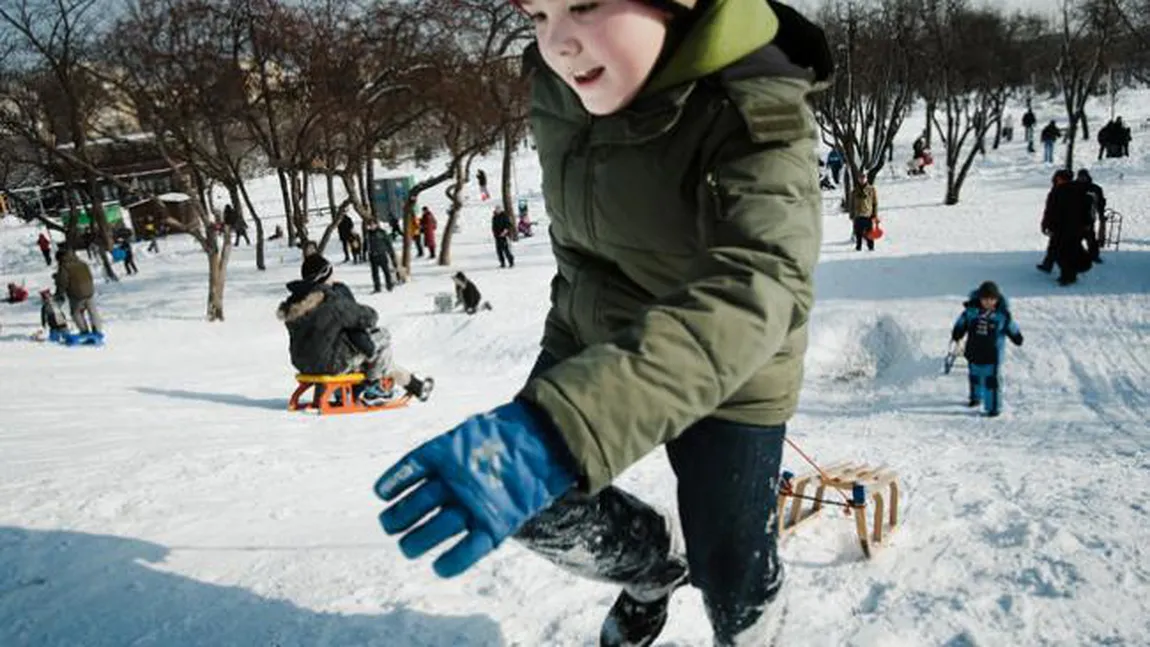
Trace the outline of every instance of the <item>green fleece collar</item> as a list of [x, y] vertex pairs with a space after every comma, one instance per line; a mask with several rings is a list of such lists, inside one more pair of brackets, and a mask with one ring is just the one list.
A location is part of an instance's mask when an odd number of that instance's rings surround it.
[[711, 0], [669, 60], [646, 85], [642, 94], [648, 95], [676, 85], [696, 80], [723, 69], [771, 42], [778, 32], [778, 19], [765, 0]]

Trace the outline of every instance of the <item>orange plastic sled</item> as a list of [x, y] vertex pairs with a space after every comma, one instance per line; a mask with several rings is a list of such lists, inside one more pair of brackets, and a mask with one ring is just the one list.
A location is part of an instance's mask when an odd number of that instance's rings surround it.
[[[357, 413], [402, 408], [407, 406], [411, 398], [410, 394], [404, 394], [379, 406], [365, 406], [354, 395], [353, 388], [363, 382], [365, 377], [361, 372], [335, 375], [296, 374], [297, 387], [290, 398], [288, 406], [288, 411], [314, 411], [321, 415]], [[313, 389], [311, 400], [301, 403], [301, 396]], [[385, 390], [393, 387], [390, 378], [383, 378], [383, 385]]]

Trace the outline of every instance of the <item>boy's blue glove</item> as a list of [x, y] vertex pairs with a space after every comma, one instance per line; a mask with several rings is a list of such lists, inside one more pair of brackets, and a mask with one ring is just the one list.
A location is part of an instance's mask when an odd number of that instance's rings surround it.
[[[433, 562], [436, 573], [445, 578], [460, 574], [480, 559], [577, 483], [570, 456], [550, 423], [529, 405], [516, 401], [470, 418], [452, 430], [421, 445], [388, 469], [374, 486], [379, 497], [390, 502], [418, 483], [412, 492], [383, 511], [379, 518], [387, 534], [404, 534], [399, 543], [404, 555], [413, 560], [454, 536], [466, 532], [465, 537]], [[415, 527], [418, 522], [431, 512], [437, 511], [427, 522]]]

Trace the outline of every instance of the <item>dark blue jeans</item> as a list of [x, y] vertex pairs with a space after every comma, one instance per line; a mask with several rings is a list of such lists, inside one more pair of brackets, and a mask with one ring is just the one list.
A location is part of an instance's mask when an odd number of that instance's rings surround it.
[[[677, 481], [677, 497], [692, 585], [701, 590], [718, 646], [750, 638], [747, 633], [781, 589], [785, 573], [778, 557], [774, 515], [785, 427], [743, 425], [706, 417], [665, 446]], [[651, 599], [682, 573], [684, 557], [672, 547], [670, 524], [656, 509], [611, 485], [594, 495], [571, 492], [524, 526], [515, 537], [525, 546], [577, 575], [621, 585], [636, 599]], [[533, 377], [555, 364], [553, 357], [543, 352], [532, 372]]]

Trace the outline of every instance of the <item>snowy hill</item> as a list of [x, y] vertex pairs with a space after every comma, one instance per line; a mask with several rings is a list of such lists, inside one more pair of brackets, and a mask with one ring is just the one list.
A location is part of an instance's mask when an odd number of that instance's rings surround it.
[[[427, 560], [408, 562], [378, 528], [371, 485], [382, 469], [419, 442], [515, 394], [535, 357], [554, 266], [545, 235], [519, 242], [515, 269], [499, 270], [486, 230], [490, 209], [471, 192], [451, 269], [416, 259], [414, 280], [392, 293], [371, 295], [367, 266], [337, 265], [335, 275], [378, 311], [395, 338], [398, 362], [438, 379], [432, 401], [396, 412], [317, 418], [285, 411], [293, 384], [284, 331], [273, 310], [298, 270], [299, 253], [272, 242], [267, 273], [255, 271], [252, 247], [236, 249], [229, 271], [225, 323], [205, 324], [206, 262], [189, 240], [166, 240], [159, 255], [137, 250], [140, 275], [97, 287], [109, 337], [106, 347], [67, 349], [27, 341], [39, 324], [37, 304], [0, 305], [0, 610], [0, 645], [591, 646], [616, 590], [574, 578], [509, 543], [472, 572], [452, 582], [436, 579]], [[821, 464], [848, 459], [891, 465], [903, 479], [903, 525], [872, 561], [861, 560], [848, 519], [828, 512], [783, 543], [791, 604], [784, 645], [1150, 645], [1150, 558], [1141, 544], [1150, 525], [1150, 427], [1150, 146], [1150, 131], [1134, 131], [1133, 158], [1090, 164], [1112, 205], [1126, 216], [1122, 248], [1068, 289], [1033, 269], [1045, 247], [1037, 225], [1051, 172], [1017, 140], [976, 163], [959, 207], [942, 207], [943, 179], [883, 175], [878, 184], [886, 236], [872, 254], [848, 247], [849, 223], [826, 194], [825, 238], [803, 400], [789, 435]], [[1027, 339], [1024, 348], [1007, 350], [1004, 415], [986, 420], [965, 409], [966, 372], [940, 375], [949, 329], [965, 293], [987, 278], [1003, 287]], [[50, 274], [33, 245], [37, 229], [0, 222], [1, 278], [47, 288]], [[697, 591], [677, 593], [660, 647], [710, 645], [709, 630]], [[474, 317], [432, 314], [432, 300], [458, 268], [473, 278], [496, 309]], [[661, 453], [625, 473], [620, 485], [666, 508], [674, 508], [673, 478]], [[526, 153], [517, 159], [518, 182], [541, 215], [538, 164]], [[1130, 124], [1145, 100], [1140, 92], [1124, 98]], [[271, 180], [252, 189], [274, 205], [277, 187]], [[787, 453], [787, 468], [805, 472], [800, 457]], [[446, 202], [436, 193], [426, 202], [441, 215]]]

